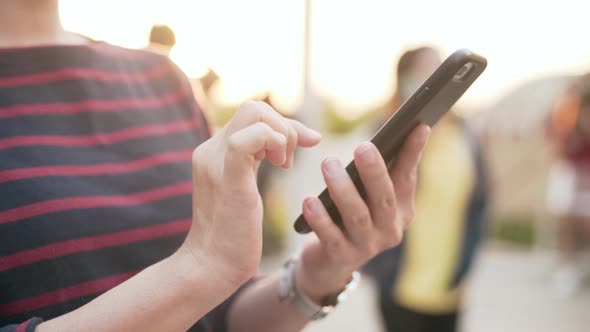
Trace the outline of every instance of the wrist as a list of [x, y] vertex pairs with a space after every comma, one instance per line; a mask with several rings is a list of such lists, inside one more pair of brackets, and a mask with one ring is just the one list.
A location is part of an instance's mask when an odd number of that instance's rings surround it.
[[205, 285], [225, 299], [239, 288], [244, 283], [251, 278], [244, 273], [239, 273], [223, 264], [223, 262], [217, 261], [214, 258], [183, 245], [171, 256], [167, 259], [170, 266], [170, 271], [180, 278], [179, 282], [185, 285], [189, 289], [199, 288]]
[[296, 275], [296, 281], [300, 289], [304, 292], [306, 296], [317, 304], [322, 305], [323, 300], [328, 297], [339, 293], [343, 290], [350, 280], [353, 272], [353, 270], [340, 267], [318, 266], [311, 266], [303, 257], [297, 266]]

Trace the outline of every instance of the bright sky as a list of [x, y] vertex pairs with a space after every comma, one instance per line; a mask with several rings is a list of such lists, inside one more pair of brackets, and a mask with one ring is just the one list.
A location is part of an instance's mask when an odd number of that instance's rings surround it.
[[[536, 1], [492, 0], [397, 1], [383, 0], [313, 0], [313, 58], [312, 77], [317, 93], [329, 99], [347, 113], [354, 113], [377, 106], [385, 100], [393, 85], [393, 64], [404, 49], [426, 43], [440, 47], [446, 54], [464, 46], [486, 56], [489, 62], [488, 69], [463, 99], [466, 104], [491, 102], [503, 93], [526, 80], [549, 74], [590, 70], [590, 44], [587, 37], [587, 0]], [[224, 80], [218, 96], [225, 101], [235, 102], [264, 90], [271, 90], [282, 106], [296, 106], [301, 86], [304, 0], [61, 0], [62, 18], [66, 28], [102, 40], [129, 47], [141, 47], [145, 45], [149, 29], [153, 23], [167, 23], [177, 32], [178, 45], [172, 56], [189, 75], [199, 76], [207, 66], [213, 67]]]

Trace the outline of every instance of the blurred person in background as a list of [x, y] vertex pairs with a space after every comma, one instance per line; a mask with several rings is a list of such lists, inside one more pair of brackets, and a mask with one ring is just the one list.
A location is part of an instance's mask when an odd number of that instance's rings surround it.
[[286, 119], [264, 102], [245, 102], [222, 130], [211, 136], [185, 76], [167, 57], [151, 52], [121, 48], [65, 31], [60, 22], [57, 0], [0, 0], [0, 229], [0, 331], [300, 331], [310, 320], [324, 318], [338, 303], [339, 296], [358, 275], [355, 271], [379, 252], [400, 243], [404, 229], [413, 217], [414, 174], [430, 129], [420, 125], [406, 140], [396, 167], [389, 172], [376, 147], [367, 141], [355, 149], [355, 162], [368, 196], [364, 202], [341, 163], [335, 158], [326, 159], [320, 168], [334, 201], [344, 219], [344, 229], [336, 226], [317, 197], [306, 198], [301, 208], [315, 235], [280, 273], [255, 279], [262, 252], [262, 204], [256, 183], [256, 173], [261, 161], [267, 159], [275, 166], [291, 168], [296, 147], [311, 147], [318, 143], [322, 136], [297, 121]]
[[195, 97], [208, 121], [212, 131], [216, 130], [215, 116], [216, 108], [213, 102], [212, 95], [213, 87], [220, 82], [220, 78], [216, 71], [208, 67], [206, 73], [202, 76], [198, 78], [189, 78]]
[[[379, 290], [379, 304], [386, 331], [421, 332], [437, 332], [456, 331], [466, 276], [481, 238], [485, 212], [489, 196], [483, 162], [476, 139], [462, 118], [452, 112], [442, 118], [433, 129], [431, 139], [425, 149], [418, 171], [418, 183], [416, 195], [416, 223], [410, 227], [404, 240], [399, 247], [386, 251], [375, 258], [365, 267], [365, 271], [376, 279]], [[405, 52], [399, 60], [397, 68], [397, 88], [385, 112], [387, 119], [408, 99], [441, 63], [441, 57], [435, 49], [427, 46]]]
[[146, 50], [154, 52], [165, 56], [169, 56], [173, 48], [176, 44], [176, 37], [174, 32], [169, 26], [165, 25], [154, 25], [150, 30], [148, 47], [147, 45]]
[[566, 297], [574, 294], [581, 285], [586, 273], [583, 266], [579, 260], [578, 254], [588, 243], [590, 232], [590, 73], [575, 80], [564, 92], [555, 105], [554, 110], [550, 114], [547, 124], [547, 136], [549, 145], [555, 159], [555, 163], [550, 173], [548, 181], [547, 203], [550, 210], [557, 216], [559, 224], [559, 235], [558, 240], [559, 250], [558, 265], [553, 276], [553, 287], [556, 295]]

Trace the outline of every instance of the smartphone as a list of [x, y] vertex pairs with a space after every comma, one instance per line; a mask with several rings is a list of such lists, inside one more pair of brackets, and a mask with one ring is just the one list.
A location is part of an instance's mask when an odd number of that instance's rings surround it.
[[[389, 168], [395, 163], [396, 157], [406, 138], [417, 125], [423, 123], [432, 127], [457, 101], [486, 68], [487, 60], [483, 57], [465, 49], [460, 49], [448, 57], [422, 85], [375, 134], [371, 140], [383, 157]], [[321, 193], [318, 197], [325, 207], [334, 222], [343, 228], [342, 219], [326, 188]], [[347, 165], [346, 169], [361, 196], [365, 199], [366, 194], [353, 160]], [[304, 234], [312, 231], [302, 213], [295, 222], [294, 227], [296, 232]]]

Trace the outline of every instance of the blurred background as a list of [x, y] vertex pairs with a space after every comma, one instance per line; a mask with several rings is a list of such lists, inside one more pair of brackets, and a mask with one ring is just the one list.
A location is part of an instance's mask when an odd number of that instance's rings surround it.
[[[386, 328], [388, 313], [425, 322], [438, 319], [456, 321], [459, 331], [587, 331], [590, 324], [590, 294], [587, 277], [590, 265], [584, 249], [590, 233], [590, 137], [586, 117], [590, 118], [590, 80], [583, 75], [590, 71], [590, 43], [584, 42], [587, 25], [587, 3], [579, 0], [543, 1], [433, 1], [331, 0], [249, 1], [161, 0], [61, 0], [61, 15], [66, 28], [90, 37], [131, 48], [147, 48], [153, 25], [166, 25], [174, 32], [176, 42], [169, 55], [193, 81], [195, 94], [214, 130], [224, 125], [240, 102], [251, 98], [265, 100], [283, 114], [300, 120], [325, 134], [320, 147], [297, 154], [295, 168], [288, 171], [263, 167], [259, 183], [265, 202], [265, 241], [263, 271], [273, 270], [306, 240], [291, 228], [304, 196], [315, 195], [324, 187], [319, 166], [321, 159], [333, 155], [348, 163], [355, 145], [371, 137], [374, 131], [448, 54], [459, 48], [468, 48], [488, 58], [488, 69], [458, 103], [452, 114], [435, 131], [420, 170], [416, 226], [410, 229], [403, 248], [383, 255], [377, 263], [369, 264], [359, 289], [327, 320], [311, 324], [306, 331], [380, 331]], [[420, 328], [401, 328], [397, 331], [440, 331], [444, 329]], [[438, 247], [420, 245], [435, 238]]]

